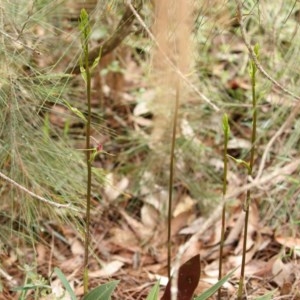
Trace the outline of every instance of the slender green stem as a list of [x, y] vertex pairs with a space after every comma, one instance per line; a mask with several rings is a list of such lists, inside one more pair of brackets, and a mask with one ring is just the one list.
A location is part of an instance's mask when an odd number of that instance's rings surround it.
[[88, 112], [86, 120], [86, 155], [87, 177], [86, 207], [85, 224], [86, 228], [85, 229], [84, 254], [84, 272], [83, 276], [84, 294], [87, 294], [88, 290], [88, 280], [89, 282], [88, 271], [89, 248], [90, 238], [90, 218], [91, 196], [91, 192], [92, 170], [90, 139], [91, 133], [91, 74], [89, 62], [89, 47], [88, 43], [90, 31], [88, 15], [84, 9], [81, 12], [81, 20], [80, 27], [82, 32], [82, 38], [83, 58], [82, 67], [84, 68], [83, 75], [86, 84], [86, 88], [87, 106]]
[[[89, 252], [88, 247], [89, 249], [90, 233], [90, 217], [91, 195], [91, 191], [92, 169], [90, 156], [91, 154], [90, 150], [87, 150], [86, 153], [87, 175], [87, 190], [86, 207], [85, 226], [86, 224], [85, 237], [85, 242], [84, 249], [85, 247], [84, 262], [84, 293], [86, 294], [88, 291], [88, 262]], [[87, 101], [88, 111], [86, 129], [86, 149], [90, 149], [91, 121], [91, 79], [88, 62], [88, 55], [86, 58], [86, 74], [87, 82], [86, 80], [87, 86], [86, 90], [87, 92]]]
[[180, 85], [179, 80], [178, 80], [176, 88], [176, 95], [174, 112], [173, 117], [172, 142], [171, 140], [170, 166], [170, 168], [169, 173], [170, 171], [169, 182], [169, 189], [168, 210], [168, 235], [167, 239], [168, 247], [168, 277], [170, 281], [171, 275], [171, 230], [172, 208], [172, 202], [174, 171], [174, 158], [176, 135], [176, 131], [178, 115], [179, 104], [180, 94]]
[[[223, 162], [224, 162], [223, 179], [223, 202], [224, 204], [222, 210], [222, 221], [221, 236], [219, 254], [219, 273], [218, 280], [222, 280], [222, 262], [224, 245], [225, 237], [225, 222], [226, 204], [224, 199], [226, 194], [227, 188], [227, 172], [228, 158], [227, 154], [229, 135], [230, 130], [227, 115], [225, 114], [223, 118], [224, 141]], [[218, 299], [220, 300], [221, 298], [221, 287], [218, 291]]]
[[[256, 137], [257, 123], [257, 106], [256, 83], [256, 73], [257, 69], [255, 63], [251, 60], [251, 68], [250, 72], [251, 76], [252, 92], [252, 110], [253, 108], [252, 117], [252, 125], [251, 146], [250, 159], [248, 171], [248, 184], [250, 178], [253, 174], [253, 170], [255, 150]], [[251, 191], [252, 190], [248, 189], [246, 195], [246, 199], [244, 207], [245, 215], [244, 230], [243, 243], [243, 247], [242, 260], [240, 277], [238, 293], [238, 300], [242, 300], [243, 291], [244, 287], [245, 269], [246, 260], [247, 244], [248, 225], [250, 209], [251, 195]], [[258, 56], [258, 48], [256, 47], [254, 51]]]

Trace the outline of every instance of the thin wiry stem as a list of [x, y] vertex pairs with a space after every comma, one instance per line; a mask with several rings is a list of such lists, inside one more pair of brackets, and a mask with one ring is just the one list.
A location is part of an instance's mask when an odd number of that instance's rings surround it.
[[[219, 273], [218, 280], [222, 280], [222, 266], [223, 252], [225, 237], [225, 225], [226, 203], [224, 199], [226, 194], [227, 188], [227, 179], [228, 159], [227, 152], [228, 146], [229, 134], [230, 130], [229, 127], [228, 118], [226, 114], [225, 114], [223, 118], [224, 140], [223, 160], [224, 164], [223, 177], [223, 206], [222, 213], [221, 236], [219, 252]], [[218, 293], [218, 300], [222, 299], [221, 298], [221, 288], [219, 288]]]
[[255, 180], [258, 180], [262, 175], [266, 163], [267, 157], [273, 144], [291, 124], [299, 113], [300, 111], [300, 104], [295, 105], [297, 106], [291, 108], [291, 112], [287, 119], [286, 120], [276, 132], [272, 137], [266, 146], [263, 153], [258, 171]]
[[[179, 106], [180, 94], [180, 83], [178, 79], [177, 83], [176, 90], [175, 104], [173, 116], [172, 140], [171, 142], [170, 165], [169, 188], [168, 212], [168, 267], [168, 274], [169, 282], [171, 279], [171, 231], [172, 209], [172, 197], [173, 191], [174, 169], [174, 161], [175, 151], [176, 131], [177, 123]], [[176, 299], [177, 294], [177, 277], [175, 273], [174, 280], [176, 288], [176, 289], [171, 289], [171, 299]], [[175, 297], [173, 297], [173, 292], [176, 293]]]
[[299, 96], [287, 89], [277, 81], [266, 71], [257, 58], [255, 54], [249, 41], [248, 41], [246, 33], [243, 19], [242, 14], [242, 4], [240, 0], [235, 0], [237, 5], [237, 19], [239, 23], [242, 36], [244, 42], [254, 63], [259, 71], [270, 81], [283, 92], [288, 95], [297, 100], [300, 100], [300, 96]]
[[78, 209], [73, 207], [69, 204], [61, 204], [48, 200], [47, 199], [36, 194], [29, 190], [12, 179], [0, 172], [0, 177], [11, 184], [15, 186], [19, 189], [28, 194], [34, 198], [53, 206], [54, 206], [58, 208], [65, 208], [78, 212], [80, 211]]
[[80, 26], [82, 31], [82, 40], [83, 58], [82, 67], [84, 68], [83, 75], [85, 79], [86, 87], [87, 107], [88, 111], [86, 125], [86, 155], [87, 177], [87, 183], [86, 204], [85, 227], [84, 255], [84, 272], [83, 276], [84, 294], [87, 294], [88, 290], [89, 277], [88, 274], [89, 247], [90, 239], [90, 217], [91, 201], [92, 169], [91, 154], [90, 147], [91, 125], [91, 74], [89, 58], [89, 47], [88, 43], [90, 32], [89, 18], [85, 10], [83, 9], [80, 16], [81, 20]]

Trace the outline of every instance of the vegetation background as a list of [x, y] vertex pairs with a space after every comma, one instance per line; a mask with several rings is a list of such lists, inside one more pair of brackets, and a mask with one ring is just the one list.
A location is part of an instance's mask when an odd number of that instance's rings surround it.
[[[297, 0], [263, 1], [250, 0], [242, 2], [242, 16], [246, 39], [241, 35], [237, 5], [240, 1], [205, 1], [177, 0], [131, 1], [140, 17], [127, 19], [122, 28], [122, 17], [130, 13], [128, 1], [106, 0], [23, 0], [17, 1], [1, 0], [0, 5], [0, 166], [1, 223], [0, 238], [0, 268], [2, 299], [59, 299], [64, 290], [52, 271], [56, 265], [64, 272], [78, 296], [82, 295], [83, 232], [86, 187], [85, 144], [85, 119], [87, 112], [84, 83], [78, 71], [81, 52], [78, 20], [82, 7], [89, 11], [92, 30], [90, 46], [98, 54], [101, 45], [108, 45], [92, 77], [92, 148], [103, 148], [93, 162], [90, 268], [91, 285], [95, 286], [112, 278], [121, 279], [113, 299], [144, 299], [154, 281], [167, 273], [167, 235], [168, 191], [172, 120], [177, 86], [180, 81], [180, 104], [176, 135], [172, 217], [172, 258], [176, 257], [179, 247], [187, 242], [189, 238], [198, 235], [182, 260], [201, 252], [201, 280], [195, 294], [200, 294], [217, 280], [218, 244], [220, 239], [222, 195], [223, 143], [222, 116], [227, 112], [231, 129], [227, 153], [237, 159], [248, 161], [252, 125], [251, 80], [248, 72], [249, 54], [246, 42], [260, 47], [259, 64], [268, 75], [259, 73], [257, 81], [258, 114], [256, 150], [253, 184], [246, 276], [248, 280], [246, 287], [248, 299], [254, 299], [271, 291], [273, 299], [299, 299], [299, 214], [299, 94], [299, 36], [300, 6]], [[224, 274], [240, 265], [243, 206], [248, 176], [243, 168], [231, 159], [229, 163], [226, 226], [226, 246], [224, 256]], [[237, 273], [224, 289], [224, 299], [228, 299], [236, 293]], [[29, 284], [33, 285], [32, 289], [11, 290]]]

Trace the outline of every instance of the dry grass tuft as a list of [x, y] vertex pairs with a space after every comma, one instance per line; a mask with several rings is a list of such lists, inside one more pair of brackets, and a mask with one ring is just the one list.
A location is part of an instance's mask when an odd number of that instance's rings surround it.
[[152, 133], [152, 143], [160, 142], [164, 140], [166, 132], [168, 132], [170, 122], [171, 112], [173, 108], [173, 103], [175, 103], [175, 94], [177, 75], [169, 62], [164, 59], [165, 55], [172, 61], [183, 74], [187, 74], [191, 72], [192, 60], [191, 62], [192, 40], [191, 35], [193, 26], [192, 15], [193, 8], [192, 1], [180, 0], [176, 1], [172, 0], [161, 1], [155, 0], [155, 21], [153, 29], [157, 42], [160, 47], [153, 50], [153, 66], [152, 75], [153, 85], [157, 87], [156, 96], [152, 103], [154, 113], [154, 127]]

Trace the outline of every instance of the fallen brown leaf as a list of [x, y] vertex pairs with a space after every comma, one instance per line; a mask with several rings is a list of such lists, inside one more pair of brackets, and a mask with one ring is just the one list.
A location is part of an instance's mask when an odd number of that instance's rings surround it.
[[105, 265], [99, 270], [89, 272], [89, 277], [93, 278], [106, 277], [112, 276], [114, 274], [120, 270], [124, 265], [124, 263], [120, 261], [114, 260], [116, 261], [112, 261]]
[[[179, 268], [178, 279], [178, 289], [177, 300], [191, 300], [194, 294], [196, 288], [198, 284], [200, 277], [200, 256], [201, 255], [197, 254], [185, 263]], [[164, 294], [160, 300], [171, 300], [171, 281], [169, 281]]]

